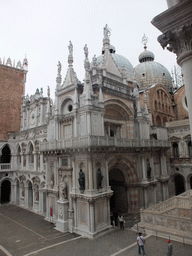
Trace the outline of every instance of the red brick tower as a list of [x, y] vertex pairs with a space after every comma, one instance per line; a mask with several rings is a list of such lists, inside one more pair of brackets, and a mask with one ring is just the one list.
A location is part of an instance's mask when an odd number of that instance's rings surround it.
[[4, 141], [8, 139], [8, 132], [15, 132], [19, 131], [20, 127], [20, 113], [23, 99], [22, 98], [25, 92], [25, 86], [27, 70], [28, 63], [26, 58], [23, 60], [23, 66], [19, 60], [15, 68], [15, 64], [12, 65], [11, 59], [8, 58], [6, 63], [0, 59], [0, 141]]

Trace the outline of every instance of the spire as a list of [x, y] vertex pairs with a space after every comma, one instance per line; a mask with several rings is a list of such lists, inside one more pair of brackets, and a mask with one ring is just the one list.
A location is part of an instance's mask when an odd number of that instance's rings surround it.
[[27, 71], [28, 71], [28, 61], [25, 53], [25, 57], [23, 61], [23, 69]]
[[57, 64], [58, 70], [56, 81], [57, 85], [56, 86], [56, 90], [60, 87], [62, 78], [61, 73], [61, 69], [62, 67], [60, 61], [58, 61], [58, 66]]
[[47, 122], [49, 118], [51, 113], [50, 108], [50, 88], [48, 85], [47, 90], [47, 97], [48, 95], [47, 108], [46, 114]]
[[85, 74], [84, 85], [84, 89], [85, 99], [87, 103], [85, 104], [89, 105], [91, 100], [91, 94], [93, 94], [91, 83], [90, 70], [90, 63], [88, 57], [88, 50], [87, 43], [84, 47], [85, 60], [84, 61]]
[[103, 49], [105, 52], [105, 49], [109, 49], [110, 47], [110, 40], [111, 30], [108, 26], [107, 23], [103, 30], [104, 37], [103, 40]]
[[144, 32], [144, 36], [142, 38], [142, 42], [144, 46], [145, 51], [147, 48], [148, 36], [147, 38]]
[[79, 82], [80, 84], [80, 82], [77, 78], [77, 76], [73, 68], [73, 46], [71, 42], [72, 41], [69, 41], [69, 45], [68, 47], [69, 51], [68, 60], [68, 68], [66, 76], [62, 85], [62, 87], [66, 87], [71, 85], [75, 85]]
[[77, 88], [77, 84], [75, 87], [74, 99], [73, 100], [74, 104], [73, 102], [73, 108], [76, 109], [79, 107], [78, 93]]

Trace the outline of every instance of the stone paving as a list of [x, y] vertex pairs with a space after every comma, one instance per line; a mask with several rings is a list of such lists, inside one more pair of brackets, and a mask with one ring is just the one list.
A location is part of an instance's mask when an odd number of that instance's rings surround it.
[[[54, 225], [44, 220], [42, 216], [13, 205], [0, 205], [0, 256], [10, 255], [15, 256], [30, 255], [53, 256], [67, 255], [76, 256], [105, 256], [103, 255], [110, 256], [138, 256], [136, 241], [136, 233], [127, 227], [125, 230], [115, 229], [103, 236], [93, 239], [84, 238], [75, 234], [65, 233], [60, 232], [54, 229]], [[161, 256], [166, 255], [166, 245], [167, 247], [166, 239], [165, 239], [152, 236], [147, 238], [145, 247], [146, 251], [146, 256]], [[186, 245], [173, 241], [172, 240], [174, 251], [174, 256], [192, 256], [192, 246]], [[5, 248], [9, 252], [5, 253]]]

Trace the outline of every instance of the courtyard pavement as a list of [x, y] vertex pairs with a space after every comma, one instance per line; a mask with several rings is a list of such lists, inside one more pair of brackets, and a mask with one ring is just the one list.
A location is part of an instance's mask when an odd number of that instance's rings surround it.
[[[62, 255], [81, 256], [128, 256], [138, 256], [136, 241], [137, 234], [128, 227], [123, 230], [117, 228], [102, 236], [94, 239], [89, 239], [73, 234], [66, 232], [65, 234], [54, 229], [54, 225], [44, 220], [44, 217], [11, 204], [0, 205], [0, 256], [25, 256], [31, 255], [46, 256], [58, 256]], [[151, 236], [146, 238], [146, 243], [145, 247], [146, 251], [146, 256], [161, 256], [166, 255], [166, 248], [167, 244], [166, 239]], [[192, 246], [186, 245], [173, 241], [172, 241], [174, 253], [173, 256], [192, 256]]]

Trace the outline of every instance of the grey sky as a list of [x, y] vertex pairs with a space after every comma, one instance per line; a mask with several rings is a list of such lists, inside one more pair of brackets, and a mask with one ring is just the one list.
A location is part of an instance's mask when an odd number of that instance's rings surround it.
[[62, 81], [65, 77], [68, 65], [67, 61], [69, 40], [73, 43], [74, 68], [80, 81], [83, 81], [84, 75], [84, 53], [83, 48], [86, 43], [89, 50], [89, 58], [91, 62], [94, 53], [97, 56], [101, 54], [103, 34], [103, 28], [107, 23], [111, 31], [110, 43], [116, 47], [116, 53], [124, 56], [131, 62], [134, 67], [139, 64], [138, 57], [143, 50], [143, 46], [141, 40], [144, 32], [149, 39], [148, 44], [148, 50], [152, 51], [155, 55], [155, 61], [161, 63], [170, 71], [174, 64], [176, 59], [174, 54], [162, 49], [160, 45], [157, 41], [157, 36], [161, 34], [150, 22], [157, 15], [167, 9], [166, 0], [99, 0], [72, 0], [68, 1], [64, 0], [0, 0], [0, 8], [1, 26], [0, 33], [1, 37], [0, 44], [0, 55], [1, 59], [9, 57], [16, 62], [24, 59], [26, 53], [29, 64], [26, 87], [26, 93], [34, 94], [36, 89], [43, 87], [45, 96], [47, 93], [47, 86], [49, 85], [51, 89], [51, 95], [53, 98], [56, 84], [57, 66], [59, 60], [62, 65]]

